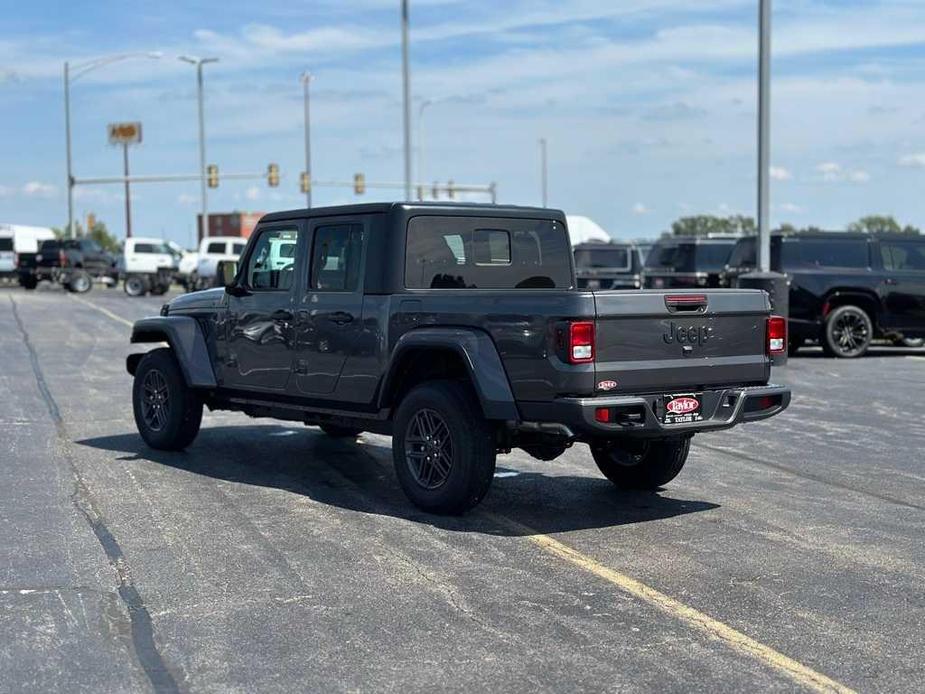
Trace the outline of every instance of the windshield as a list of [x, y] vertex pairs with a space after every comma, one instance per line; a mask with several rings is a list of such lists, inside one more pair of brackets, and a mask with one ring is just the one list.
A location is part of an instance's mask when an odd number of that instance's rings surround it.
[[628, 247], [614, 247], [612, 248], [588, 249], [578, 249], [574, 253], [576, 268], [601, 268], [625, 270], [629, 270], [631, 266], [631, 259]]

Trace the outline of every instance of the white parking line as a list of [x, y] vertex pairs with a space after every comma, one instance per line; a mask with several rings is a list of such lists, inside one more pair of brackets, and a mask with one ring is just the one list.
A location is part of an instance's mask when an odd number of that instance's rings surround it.
[[70, 298], [91, 308], [116, 321], [130, 327], [134, 326], [132, 322], [112, 312], [85, 299], [69, 294]]

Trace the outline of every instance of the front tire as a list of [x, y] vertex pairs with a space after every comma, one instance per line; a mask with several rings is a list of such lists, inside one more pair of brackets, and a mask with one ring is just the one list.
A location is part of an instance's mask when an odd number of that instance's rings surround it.
[[467, 384], [451, 381], [425, 382], [411, 390], [398, 406], [393, 435], [393, 459], [398, 480], [407, 497], [422, 510], [439, 514], [460, 514], [478, 504], [488, 491], [495, 471], [496, 445], [493, 428], [484, 417], [475, 395]]
[[591, 443], [591, 453], [602, 474], [618, 487], [624, 489], [634, 489], [655, 490], [673, 480], [681, 471], [687, 459], [690, 447], [691, 436], [680, 439], [666, 439], [631, 441], [611, 441], [607, 440]]
[[77, 293], [82, 294], [90, 291], [92, 287], [92, 279], [87, 272], [80, 270], [74, 273], [70, 278], [66, 286], [67, 290], [73, 293]]
[[827, 317], [823, 332], [822, 346], [826, 355], [841, 358], [857, 358], [866, 353], [872, 341], [874, 329], [870, 316], [862, 309], [853, 305], [844, 305], [833, 310]]
[[179, 365], [170, 348], [160, 348], [147, 353], [140, 361], [136, 370], [133, 387], [133, 407], [136, 425], [142, 437], [150, 447], [162, 450], [182, 450], [191, 444], [199, 432], [203, 407], [201, 399], [185, 382]]

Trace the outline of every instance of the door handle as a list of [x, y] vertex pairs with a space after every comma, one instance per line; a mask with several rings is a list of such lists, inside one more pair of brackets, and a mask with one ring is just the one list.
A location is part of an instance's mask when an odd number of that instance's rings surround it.
[[341, 325], [351, 322], [353, 319], [353, 315], [347, 312], [339, 311], [330, 313], [326, 315], [328, 320]]
[[275, 321], [291, 321], [294, 317], [292, 312], [288, 310], [281, 309], [275, 311], [271, 313], [270, 318]]

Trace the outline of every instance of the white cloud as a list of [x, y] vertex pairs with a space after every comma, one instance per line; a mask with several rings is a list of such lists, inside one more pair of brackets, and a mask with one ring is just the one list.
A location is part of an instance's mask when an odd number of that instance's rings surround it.
[[178, 204], [185, 206], [191, 206], [195, 204], [199, 199], [198, 197], [188, 193], [182, 193], [177, 196], [177, 200]]
[[258, 200], [262, 197], [261, 190], [256, 186], [254, 185], [247, 188], [244, 193], [245, 198], [250, 201], [254, 201]]
[[816, 165], [816, 170], [820, 175], [822, 180], [828, 182], [842, 182], [846, 181], [856, 183], [865, 183], [870, 181], [871, 177], [869, 173], [862, 169], [853, 169], [847, 168], [835, 162], [824, 162]]
[[54, 185], [38, 181], [30, 181], [22, 186], [22, 192], [25, 196], [30, 197], [48, 198], [56, 195], [57, 189]]
[[650, 211], [642, 202], [638, 202], [632, 206], [632, 213], [636, 215], [644, 215], [649, 213]]
[[779, 205], [778, 208], [780, 211], [793, 214], [798, 214], [804, 212], [805, 208], [801, 206], [791, 202], [784, 202]]
[[909, 154], [901, 156], [898, 162], [899, 166], [911, 168], [925, 168], [925, 152], [919, 153]]
[[770, 179], [778, 181], [786, 181], [792, 179], [792, 174], [787, 168], [772, 165], [769, 168]]

